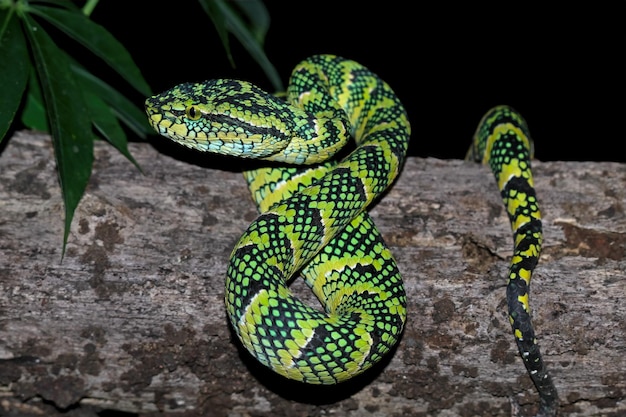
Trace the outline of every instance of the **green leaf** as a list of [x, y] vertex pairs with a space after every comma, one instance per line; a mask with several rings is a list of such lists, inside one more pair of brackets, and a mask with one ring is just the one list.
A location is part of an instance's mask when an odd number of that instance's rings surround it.
[[21, 119], [23, 124], [29, 128], [45, 132], [50, 132], [44, 101], [35, 70], [32, 68], [29, 80], [29, 86], [26, 98], [26, 102], [22, 111]]
[[[220, 29], [217, 25], [216, 21], [222, 21], [225, 28], [235, 36], [253, 58], [259, 64], [274, 87], [278, 91], [283, 91], [284, 89], [281, 79], [276, 69], [267, 57], [263, 49], [262, 44], [264, 36], [263, 29], [268, 24], [264, 21], [268, 19], [267, 11], [261, 0], [247, 0], [248, 4], [242, 10], [249, 12], [252, 10], [265, 10], [265, 13], [257, 13], [257, 15], [248, 15], [254, 30], [247, 26], [235, 9], [223, 0], [200, 0], [201, 4], [218, 28], [218, 33], [220, 33]], [[242, 4], [246, 2], [241, 1], [236, 4]], [[262, 36], [258, 35], [262, 32]]]
[[102, 99], [105, 103], [109, 105], [112, 112], [142, 139], [154, 132], [150, 126], [147, 118], [143, 110], [139, 108], [124, 96], [112, 87], [77, 64], [73, 64], [72, 69], [76, 74], [84, 90], [88, 90]]
[[242, 12], [250, 23], [249, 28], [250, 31], [260, 45], [264, 44], [266, 34], [269, 29], [270, 21], [270, 17], [264, 3], [259, 0], [252, 1], [246, 0], [241, 0], [230, 3]]
[[28, 14], [24, 14], [23, 19], [24, 29], [27, 34], [35, 66], [37, 70], [50, 124], [60, 184], [65, 206], [65, 223], [62, 252], [64, 253], [74, 212], [84, 192], [90, 177], [93, 161], [93, 137], [89, 116], [82, 94], [71, 70], [68, 57], [56, 45], [47, 34]]
[[29, 2], [30, 6], [40, 4], [51, 4], [65, 9], [72, 10], [79, 10], [77, 6], [71, 1], [63, 0], [32, 0]]
[[29, 58], [24, 35], [20, 28], [18, 20], [11, 11], [2, 10], [0, 13], [0, 21], [2, 21], [2, 29], [0, 29], [0, 58], [0, 78], [2, 81], [2, 92], [0, 95], [0, 141], [1, 143], [11, 125], [22, 100], [27, 83], [31, 65]]
[[86, 94], [86, 103], [88, 107], [92, 122], [97, 129], [109, 143], [110, 143], [141, 171], [140, 166], [132, 156], [127, 147], [127, 139], [125, 134], [118, 121], [107, 104], [100, 98], [96, 95], [88, 92]]
[[256, 39], [253, 34], [233, 9], [225, 2], [221, 0], [218, 1], [214, 0], [222, 12], [226, 20], [228, 29], [233, 33], [244, 47], [262, 68], [272, 84], [277, 91], [284, 90], [281, 79], [277, 71], [266, 55], [261, 45]]
[[105, 28], [94, 22], [78, 11], [74, 12], [56, 8], [42, 6], [34, 7], [30, 11], [42, 17], [80, 43], [102, 59], [132, 85], [137, 91], [146, 96], [151, 96], [151, 90], [141, 74], [130, 54], [121, 43], [114, 38]]
[[227, 55], [228, 60], [233, 68], [235, 67], [235, 63], [230, 48], [228, 32], [226, 22], [220, 7], [218, 7], [218, 0], [198, 0], [205, 11], [205, 12], [211, 19], [221, 41]]

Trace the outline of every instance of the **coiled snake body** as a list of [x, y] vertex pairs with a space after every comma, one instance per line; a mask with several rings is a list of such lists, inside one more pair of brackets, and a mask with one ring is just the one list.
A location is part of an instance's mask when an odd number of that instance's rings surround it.
[[[182, 84], [145, 101], [149, 121], [158, 133], [195, 150], [273, 161], [268, 166], [243, 173], [261, 215], [250, 225], [233, 250], [227, 272], [225, 301], [232, 327], [247, 350], [262, 363], [283, 376], [311, 384], [332, 384], [354, 377], [380, 360], [397, 343], [406, 319], [406, 297], [399, 272], [392, 255], [365, 209], [392, 184], [404, 162], [410, 135], [410, 125], [403, 106], [390, 87], [367, 68], [355, 62], [331, 55], [316, 55], [305, 60], [292, 71], [286, 102], [244, 81], [222, 80]], [[538, 258], [541, 242], [541, 224], [530, 172], [530, 139], [523, 119], [508, 107], [497, 107], [484, 116], [467, 157], [489, 163], [495, 175], [512, 223], [516, 249], [510, 270], [508, 295], [511, 321], [520, 351], [546, 407], [554, 407], [557, 397], [539, 354], [530, 320], [527, 294], [530, 276]], [[324, 312], [308, 306], [291, 294], [287, 282], [299, 273], [323, 305]], [[334, 157], [354, 137], [355, 149], [339, 162]]]

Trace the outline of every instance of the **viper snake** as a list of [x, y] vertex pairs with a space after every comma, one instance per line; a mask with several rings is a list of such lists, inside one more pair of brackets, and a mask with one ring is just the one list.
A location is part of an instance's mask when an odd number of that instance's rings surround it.
[[[397, 343], [406, 321], [406, 297], [399, 270], [391, 253], [365, 209], [394, 182], [405, 160], [410, 134], [410, 124], [403, 105], [388, 84], [359, 63], [332, 55], [315, 55], [298, 64], [292, 72], [285, 99], [272, 95], [245, 81], [220, 79], [197, 83], [185, 83], [145, 100], [150, 125], [161, 135], [197, 151], [268, 161], [264, 166], [243, 172], [251, 193], [261, 214], [250, 224], [233, 249], [227, 270], [225, 304], [232, 327], [245, 348], [261, 363], [287, 378], [313, 384], [336, 384], [361, 373], [382, 359]], [[467, 158], [491, 166], [511, 222], [515, 246], [508, 277], [507, 296], [510, 320], [521, 356], [541, 397], [540, 415], [555, 415], [558, 401], [556, 391], [539, 352], [531, 322], [528, 294], [532, 272], [538, 260], [542, 241], [541, 219], [531, 173], [532, 144], [524, 118], [508, 106], [492, 108], [480, 122]], [[322, 304], [323, 310], [311, 307], [293, 295], [288, 285], [294, 276], [301, 276]]]

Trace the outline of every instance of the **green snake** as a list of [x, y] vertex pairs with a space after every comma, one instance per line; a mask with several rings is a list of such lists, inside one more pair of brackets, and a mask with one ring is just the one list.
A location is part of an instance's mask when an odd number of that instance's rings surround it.
[[[365, 209], [393, 183], [404, 164], [411, 128], [404, 107], [390, 86], [360, 63], [332, 55], [315, 55], [297, 65], [291, 75], [286, 99], [278, 98], [245, 81], [222, 79], [182, 84], [146, 100], [146, 111], [151, 125], [160, 134], [180, 144], [199, 151], [268, 161], [266, 165], [243, 173], [261, 215], [250, 224], [233, 249], [227, 271], [225, 301], [230, 322], [241, 343], [259, 362], [287, 378], [313, 384], [331, 384], [342, 382], [372, 367], [396, 345], [406, 322], [406, 295], [395, 260]], [[510, 217], [515, 239], [515, 250], [509, 274], [508, 296], [511, 322], [522, 357], [540, 393], [543, 411], [548, 416], [557, 405], [556, 391], [542, 361], [531, 326], [528, 299], [530, 276], [538, 258], [542, 240], [541, 223], [530, 171], [531, 143], [524, 120], [512, 109], [502, 106], [491, 110], [482, 120], [467, 157], [491, 164]], [[292, 294], [287, 283], [299, 274], [321, 302], [323, 310], [308, 306]]]

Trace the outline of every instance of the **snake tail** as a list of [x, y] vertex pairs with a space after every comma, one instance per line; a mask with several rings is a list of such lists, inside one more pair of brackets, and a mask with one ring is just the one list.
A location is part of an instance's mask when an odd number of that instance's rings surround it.
[[494, 175], [511, 224], [514, 240], [514, 250], [509, 270], [506, 294], [510, 321], [519, 352], [530, 376], [540, 396], [540, 408], [538, 416], [555, 416], [558, 408], [558, 398], [557, 391], [542, 358], [531, 320], [529, 297], [531, 275], [539, 260], [543, 236], [541, 218], [531, 171], [531, 159], [533, 155], [533, 145], [526, 122], [518, 112], [507, 106], [497, 106], [488, 111], [482, 119], [477, 129], [466, 159], [489, 165]]

